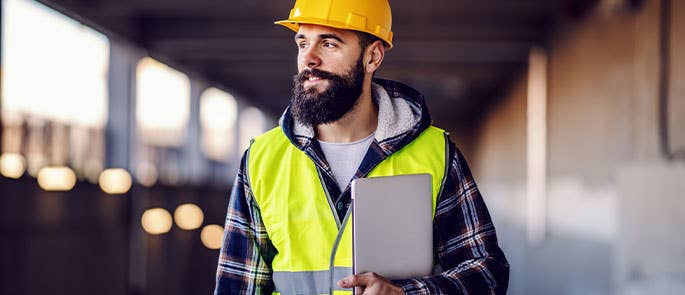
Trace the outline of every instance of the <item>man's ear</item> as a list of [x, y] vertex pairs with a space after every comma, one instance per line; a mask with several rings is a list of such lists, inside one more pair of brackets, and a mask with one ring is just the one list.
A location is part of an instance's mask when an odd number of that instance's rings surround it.
[[365, 55], [367, 57], [364, 66], [366, 72], [371, 73], [375, 72], [380, 66], [384, 58], [385, 48], [383, 42], [379, 40], [377, 40], [367, 47]]

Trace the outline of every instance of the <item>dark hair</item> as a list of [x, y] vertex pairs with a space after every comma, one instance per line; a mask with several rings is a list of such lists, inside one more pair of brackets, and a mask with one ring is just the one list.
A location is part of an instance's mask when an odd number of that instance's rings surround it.
[[371, 34], [359, 31], [356, 31], [357, 35], [358, 35], [359, 43], [360, 47], [364, 50], [376, 41], [381, 40], [381, 41], [385, 47], [385, 43], [379, 38]]

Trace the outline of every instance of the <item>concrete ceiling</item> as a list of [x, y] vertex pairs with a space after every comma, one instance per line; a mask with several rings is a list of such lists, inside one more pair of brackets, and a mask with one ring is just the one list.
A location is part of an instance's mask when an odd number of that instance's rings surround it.
[[[562, 18], [576, 14], [592, 1], [550, 0], [441, 0], [425, 1], [391, 0], [395, 48], [386, 54], [386, 59], [377, 76], [402, 81], [418, 89], [426, 96], [436, 122], [440, 125], [458, 129], [472, 125], [515, 76], [524, 73], [530, 46], [544, 44]], [[97, 28], [114, 38], [122, 38], [146, 49], [151, 56], [180, 69], [193, 73], [223, 88], [235, 91], [238, 95], [275, 116], [280, 114], [289, 101], [292, 75], [296, 72], [296, 48], [292, 40], [293, 34], [285, 28], [273, 25], [273, 21], [286, 18], [294, 2], [282, 0], [164, 0], [40, 0], [45, 4]]]

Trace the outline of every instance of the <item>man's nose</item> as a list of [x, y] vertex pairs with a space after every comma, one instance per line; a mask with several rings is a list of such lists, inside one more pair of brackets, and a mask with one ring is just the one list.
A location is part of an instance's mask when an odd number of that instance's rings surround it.
[[301, 58], [302, 58], [302, 65], [306, 68], [311, 69], [319, 67], [321, 64], [321, 60], [317, 50], [315, 47], [310, 47], [303, 50]]

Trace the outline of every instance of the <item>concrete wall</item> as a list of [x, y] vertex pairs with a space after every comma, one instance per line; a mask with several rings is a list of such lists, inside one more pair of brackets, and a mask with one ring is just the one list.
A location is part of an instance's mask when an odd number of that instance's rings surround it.
[[[503, 248], [512, 264], [510, 294], [685, 294], [685, 238], [679, 228], [685, 226], [685, 181], [685, 157], [664, 155], [660, 135], [660, 70], [659, 61], [661, 1], [650, 0], [634, 11], [616, 8], [617, 1], [601, 1], [589, 15], [564, 27], [548, 48], [547, 151], [546, 237], [540, 244], [530, 244], [526, 234], [526, 176], [527, 76], [515, 82], [502, 102], [489, 113], [480, 130], [480, 136], [473, 146], [471, 165], [493, 216]], [[671, 1], [670, 75], [668, 96], [669, 150], [678, 151], [685, 139], [684, 120], [685, 109], [683, 81], [685, 77], [685, 2]]]

